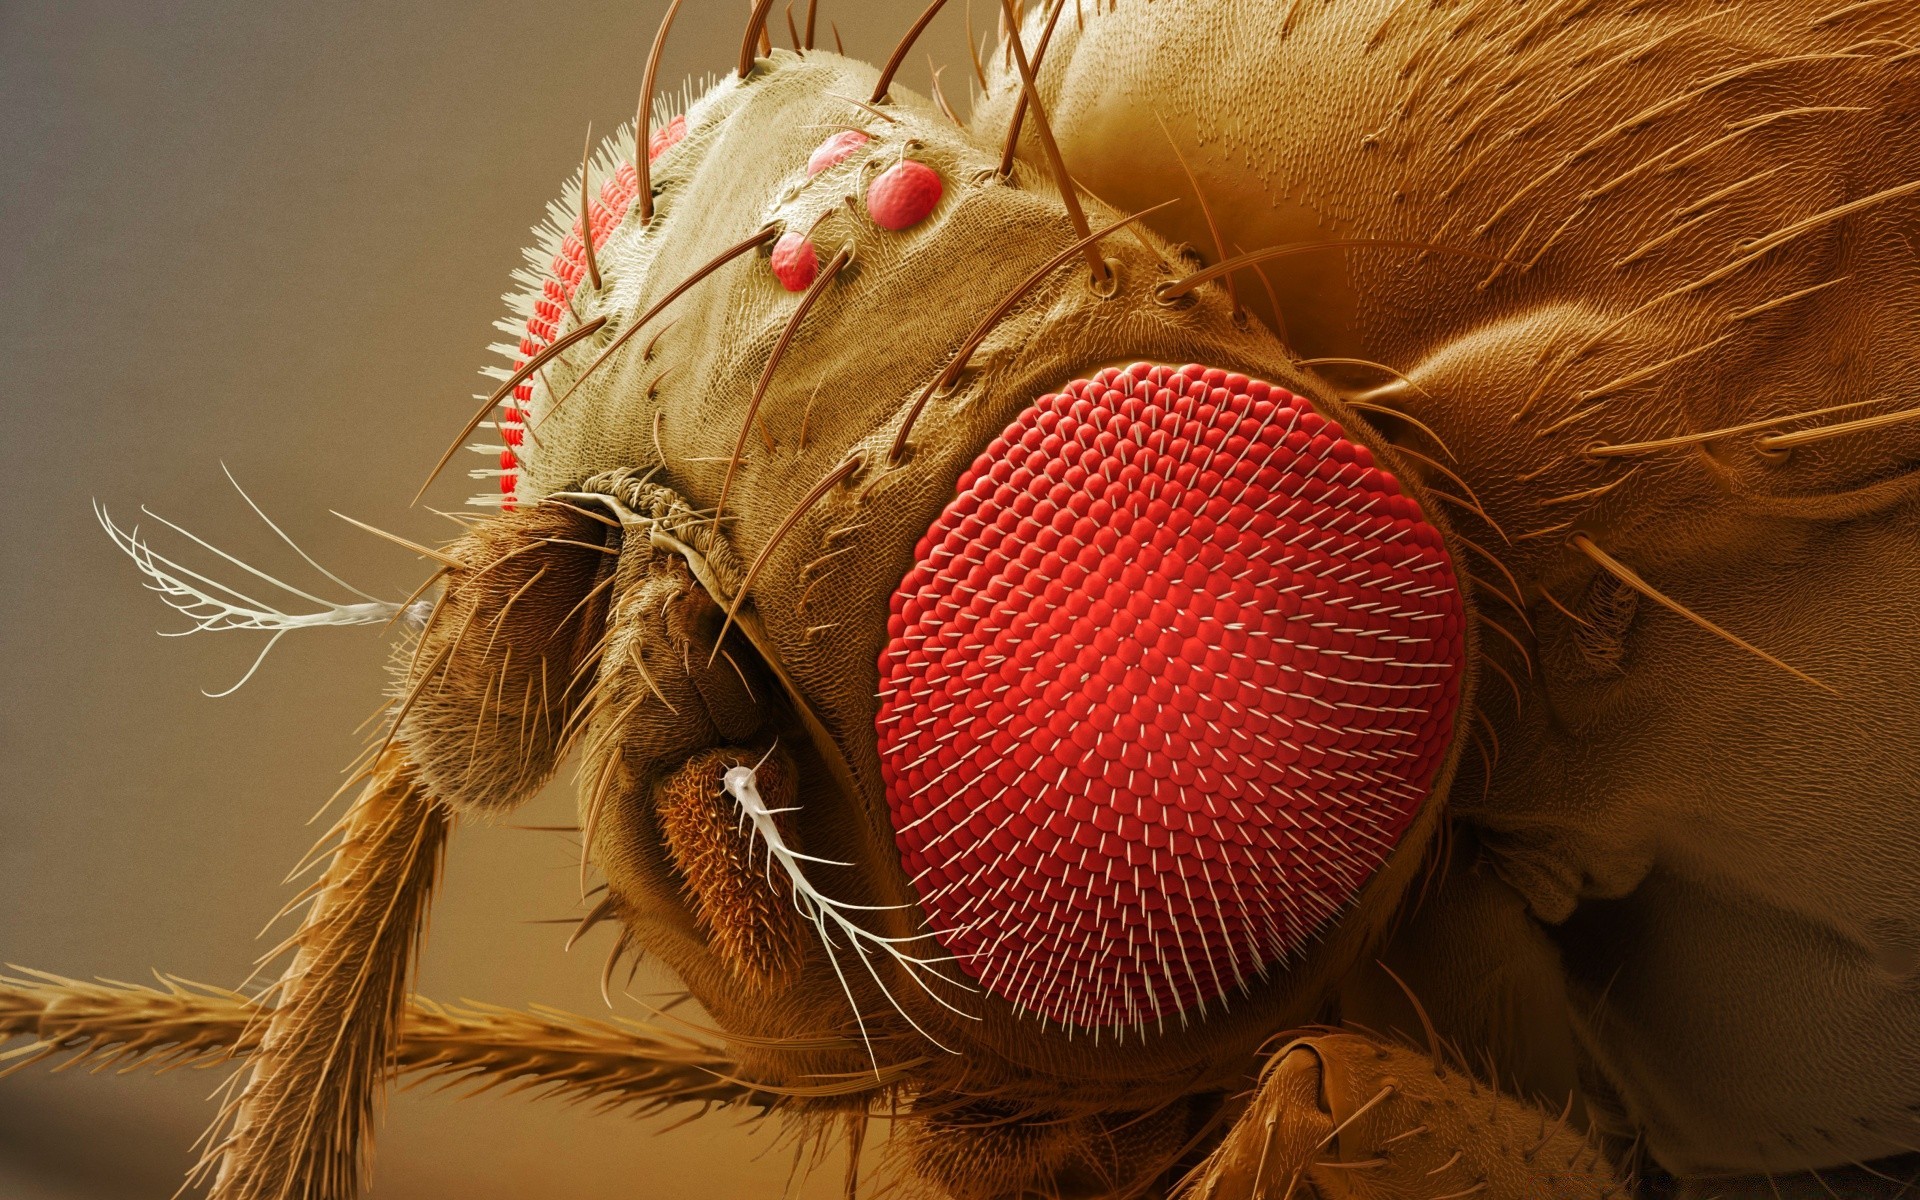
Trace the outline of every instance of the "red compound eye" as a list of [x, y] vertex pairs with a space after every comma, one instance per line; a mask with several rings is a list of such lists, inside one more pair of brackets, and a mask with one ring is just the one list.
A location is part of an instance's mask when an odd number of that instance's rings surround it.
[[685, 115], [676, 115], [665, 125], [653, 132], [649, 140], [648, 151], [648, 159], [650, 163], [658, 159], [660, 155], [681, 141], [685, 136], [687, 127]]
[[[638, 177], [632, 165], [624, 162], [602, 184], [592, 205], [587, 229], [576, 219], [551, 261], [549, 274], [527, 320], [512, 368], [517, 371], [556, 339], [575, 290], [586, 273], [584, 236], [590, 236], [597, 251], [625, 217], [638, 192]], [[519, 476], [533, 448], [526, 443], [526, 420], [535, 387], [531, 380], [518, 385], [505, 403], [498, 427], [506, 447], [501, 452], [499, 477], [504, 509], [515, 508]], [[653, 135], [649, 157], [650, 162], [685, 135], [685, 117], [677, 117]]]
[[1464, 657], [1461, 595], [1439, 533], [1364, 448], [1289, 391], [1212, 369], [1136, 366], [1074, 383], [1025, 410], [973, 465], [916, 550], [916, 563], [893, 597], [877, 722], [885, 791], [903, 862], [942, 946], [985, 988], [1023, 1010], [1078, 1028], [1146, 1026], [1250, 984], [1335, 918], [1390, 854], [1428, 794], [1451, 737]]

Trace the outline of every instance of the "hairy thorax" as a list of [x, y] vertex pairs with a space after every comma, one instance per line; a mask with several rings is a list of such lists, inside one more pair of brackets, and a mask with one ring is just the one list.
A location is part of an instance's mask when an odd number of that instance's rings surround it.
[[[1298, 356], [1375, 411], [1454, 509], [1479, 582], [1489, 675], [1453, 811], [1549, 936], [1506, 957], [1519, 994], [1572, 995], [1574, 1040], [1603, 1083], [1589, 1098], [1670, 1171], [1709, 1174], [1815, 1167], [1910, 1147], [1920, 1056], [1915, 726], [1916, 506], [1920, 348], [1920, 147], [1910, 134], [1920, 103], [1919, 19], [1907, 4], [1349, 3], [1253, 0], [1217, 5], [1127, 5], [1059, 23], [1042, 75], [1068, 163], [1090, 189], [1123, 206], [1198, 190], [1220, 237], [1193, 204], [1154, 221], [1211, 256], [1282, 244], [1300, 251], [1237, 274], [1238, 300], [1284, 330]], [[1562, 1033], [1528, 1039], [1517, 1020], [1492, 1053], [1513, 1062], [1575, 1051]], [[1481, 982], [1433, 977], [1423, 987], [1486, 999]], [[1013, 94], [1004, 82], [979, 119], [1001, 120]]]

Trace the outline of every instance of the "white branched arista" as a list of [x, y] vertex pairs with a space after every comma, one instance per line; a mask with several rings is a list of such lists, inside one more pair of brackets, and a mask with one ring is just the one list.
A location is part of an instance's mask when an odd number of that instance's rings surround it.
[[114, 543], [130, 557], [145, 578], [145, 586], [193, 623], [189, 629], [162, 632], [162, 636], [176, 637], [205, 632], [256, 631], [271, 635], [242, 677], [223, 691], [205, 693], [216, 698], [229, 695], [248, 682], [281, 637], [292, 630], [333, 626], [384, 625], [401, 616], [425, 619], [422, 601], [410, 606], [374, 598], [321, 566], [298, 545], [234, 482], [235, 489], [268, 527], [311, 567], [359, 599], [339, 602], [307, 592], [257, 568], [186, 529], [142, 506], [142, 513], [236, 568], [284, 594], [318, 607], [307, 611], [289, 611], [284, 600], [269, 602], [199, 572], [155, 550], [136, 524], [124, 529], [114, 522], [103, 504], [94, 502], [95, 516]]
[[892, 958], [926, 994], [951, 1012], [970, 1019], [979, 1019], [953, 1006], [929, 985], [927, 975], [967, 991], [975, 990], [939, 970], [940, 965], [954, 960], [949, 956], [919, 957], [900, 948], [904, 945], [933, 938], [932, 932], [902, 937], [880, 936], [860, 926], [847, 914], [862, 911], [893, 911], [904, 906], [854, 905], [828, 897], [808, 880], [802, 862], [834, 866], [854, 865], [804, 854], [788, 846], [774, 818], [798, 808], [769, 808], [759, 793], [757, 769], [766, 759], [752, 766], [737, 765], [723, 773], [722, 787], [735, 803], [741, 822], [766, 848], [769, 872], [777, 864], [790, 883], [796, 910], [815, 928], [853, 1013], [874, 1069], [879, 1071], [865, 1023], [840, 962], [832, 930], [838, 930], [874, 982], [903, 1019], [931, 1043], [953, 1054], [909, 1015], [887, 987], [871, 958], [877, 953]]

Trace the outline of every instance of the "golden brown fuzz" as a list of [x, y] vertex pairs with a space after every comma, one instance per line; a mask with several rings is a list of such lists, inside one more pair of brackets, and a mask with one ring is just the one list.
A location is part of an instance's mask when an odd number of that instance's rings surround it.
[[500, 811], [526, 798], [550, 777], [571, 734], [569, 723], [591, 688], [605, 620], [608, 587], [620, 542], [619, 530], [576, 509], [549, 502], [510, 512], [474, 528], [447, 551], [466, 566], [450, 571], [441, 600], [422, 635], [409, 668], [399, 735], [437, 799], [457, 808]]
[[[719, 780], [728, 768], [757, 760], [758, 755], [739, 750], [711, 750], [696, 755], [660, 782], [656, 790], [658, 813], [668, 846], [685, 881], [685, 892], [712, 947], [743, 980], [764, 988], [790, 982], [805, 961], [805, 932], [784, 874], [768, 869], [766, 847], [757, 844]], [[793, 766], [776, 751], [757, 769], [759, 788], [770, 808], [792, 806], [796, 793]], [[776, 816], [789, 845], [794, 844], [790, 821]]]
[[896, 1133], [915, 1173], [957, 1200], [991, 1200], [1024, 1194], [1039, 1181], [1046, 1181], [1047, 1195], [1062, 1198], [1160, 1195], [1156, 1188], [1189, 1148], [1192, 1106], [1185, 1101], [1143, 1113], [1123, 1111], [1072, 1117], [1015, 1104], [982, 1100], [924, 1110]]
[[293, 955], [265, 996], [273, 1002], [260, 1027], [259, 1042], [243, 1070], [246, 1083], [222, 1109], [192, 1179], [212, 1178], [211, 1200], [304, 1200], [349, 1195], [366, 1182], [366, 1148], [406, 1002], [409, 982], [452, 818], [423, 788], [401, 752], [390, 750], [371, 766], [364, 790], [335, 826], [332, 858], [316, 886], [299, 928], [273, 953]]
[[1036, 1180], [1050, 1178], [1062, 1163], [1071, 1158], [1077, 1142], [1074, 1130], [1065, 1122], [1035, 1117], [1029, 1113], [997, 1112], [991, 1103], [980, 1102], [903, 1125], [906, 1151], [915, 1173], [956, 1200], [996, 1200]]
[[1348, 1033], [1298, 1038], [1271, 1058], [1248, 1111], [1208, 1160], [1187, 1180], [1186, 1197], [1269, 1196], [1331, 1197], [1340, 1200], [1397, 1200], [1402, 1197], [1431, 1197], [1437, 1200], [1562, 1200], [1621, 1197], [1626, 1194], [1592, 1140], [1569, 1126], [1571, 1101], [1556, 1120], [1534, 1105], [1444, 1066], [1426, 1053]]

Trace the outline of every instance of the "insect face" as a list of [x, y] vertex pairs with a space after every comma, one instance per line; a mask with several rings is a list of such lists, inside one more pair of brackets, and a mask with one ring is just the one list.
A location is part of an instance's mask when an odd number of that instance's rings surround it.
[[[1846, 3], [1812, 20], [1798, 0], [1533, 5], [1278, 4], [1041, 6], [999, 61], [971, 128], [827, 53], [762, 55], [761, 0], [732, 78], [583, 166], [519, 299], [487, 457], [501, 515], [452, 545], [381, 745], [217, 1147], [256, 1180], [345, 1177], [401, 1020], [410, 952], [452, 810], [494, 813], [522, 800], [571, 753], [581, 766], [582, 893], [621, 931], [608, 972], [636, 945], [673, 969], [722, 1030], [736, 1094], [853, 1122], [890, 1103], [918, 1175], [958, 1197], [1145, 1195], [1178, 1175], [1211, 1194], [1610, 1195], [1627, 1185], [1582, 1137], [1599, 1131], [1698, 1186], [1895, 1154], [1914, 1105], [1914, 766], [1920, 417], [1911, 221], [1919, 197], [1909, 5]], [[223, 593], [109, 525], [165, 598], [205, 629], [366, 623], [413, 609], [372, 600], [304, 617]], [[1410, 901], [1446, 802], [1452, 830], [1429, 904]], [[1486, 1054], [1491, 1090], [1445, 1059], [1453, 1038]], [[1374, 963], [1410, 967], [1404, 994], [1379, 1005]], [[1410, 999], [1430, 1052], [1389, 1043], [1401, 1017]], [[1574, 1090], [1557, 1122], [1525, 1097]], [[314, 1094], [347, 1114], [315, 1132]], [[1205, 268], [1162, 238], [1212, 246]]]
[[[612, 219], [561, 318], [540, 340], [579, 339], [527, 379], [505, 517], [564, 506], [580, 610], [607, 625], [568, 675], [590, 680], [553, 718], [584, 747], [582, 818], [614, 911], [685, 979], [726, 1028], [761, 1038], [813, 1034], [808, 1069], [872, 1070], [911, 1056], [926, 1079], [964, 1077], [1058, 1098], [1061, 1088], [1191, 1091], [1197, 1075], [1237, 1072], [1276, 1019], [1305, 1021], [1416, 869], [1449, 768], [1468, 671], [1464, 600], [1447, 537], [1374, 434], [1292, 368], [1218, 296], [1165, 294], [1185, 268], [1151, 236], [1082, 237], [1056, 191], [905, 95], [874, 110], [868, 69], [825, 55], [777, 55], [693, 103], [652, 163], [653, 216]], [[784, 784], [727, 783], [774, 747]], [[762, 1053], [769, 1078], [797, 1070], [792, 1048]], [[535, 648], [505, 637], [489, 653], [531, 663]], [[1106, 1049], [1116, 1038], [1141, 1043], [1122, 1069]], [[1209, 367], [1102, 366], [1195, 357]], [[1127, 215], [1095, 209], [1087, 222], [1117, 227]], [[794, 910], [753, 919], [772, 894]]]

